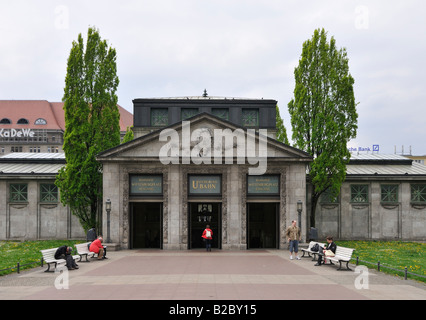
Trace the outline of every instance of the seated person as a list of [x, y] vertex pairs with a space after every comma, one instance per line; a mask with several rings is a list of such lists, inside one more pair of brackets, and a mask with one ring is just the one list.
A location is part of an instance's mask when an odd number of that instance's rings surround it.
[[325, 249], [322, 247], [320, 247], [319, 253], [323, 252], [322, 256], [321, 254], [318, 254], [318, 260], [315, 266], [319, 266], [324, 263], [322, 263], [322, 258], [326, 250], [331, 250], [334, 254], [336, 251], [336, 245], [333, 241], [333, 237], [329, 236], [327, 236], [326, 239], [328, 244], [327, 245]]
[[106, 246], [105, 248], [102, 244], [103, 240], [102, 236], [99, 236], [98, 238], [91, 243], [89, 249], [90, 251], [98, 254], [98, 260], [104, 259], [108, 259], [106, 257]]
[[55, 259], [62, 259], [66, 260], [66, 266], [68, 270], [70, 270], [79, 269], [79, 268], [71, 254], [72, 252], [72, 248], [65, 245], [58, 248], [54, 255]]

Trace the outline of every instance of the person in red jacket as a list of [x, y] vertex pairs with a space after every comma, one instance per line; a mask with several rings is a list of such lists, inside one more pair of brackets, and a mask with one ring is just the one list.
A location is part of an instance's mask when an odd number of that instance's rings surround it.
[[203, 232], [202, 237], [203, 238], [205, 239], [206, 245], [206, 251], [211, 251], [211, 243], [213, 234], [212, 230], [211, 230], [209, 225], [207, 225]]
[[102, 259], [106, 259], [105, 254], [106, 254], [106, 250], [103, 246], [102, 244], [103, 240], [102, 236], [99, 236], [98, 238], [91, 243], [89, 250], [98, 254], [98, 260]]

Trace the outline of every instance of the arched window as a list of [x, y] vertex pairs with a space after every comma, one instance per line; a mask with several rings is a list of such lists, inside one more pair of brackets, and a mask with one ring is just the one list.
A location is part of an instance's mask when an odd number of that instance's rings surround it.
[[46, 120], [42, 118], [38, 118], [35, 122], [35, 125], [46, 125], [47, 123], [47, 121]]
[[0, 124], [11, 124], [12, 123], [10, 119], [6, 118], [4, 118], [0, 120]]
[[26, 119], [24, 118], [22, 118], [18, 120], [17, 123], [18, 124], [29, 124], [29, 121]]

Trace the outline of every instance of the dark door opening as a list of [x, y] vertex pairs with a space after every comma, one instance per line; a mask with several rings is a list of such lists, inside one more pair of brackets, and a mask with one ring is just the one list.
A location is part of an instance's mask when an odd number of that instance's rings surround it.
[[131, 248], [162, 248], [162, 211], [163, 203], [156, 203], [147, 202], [143, 203], [131, 203], [131, 242]]
[[205, 248], [205, 243], [201, 237], [203, 232], [207, 225], [209, 225], [213, 232], [212, 248], [221, 248], [221, 203], [189, 203], [189, 249], [201, 248]]
[[247, 229], [248, 231], [248, 243], [247, 245], [248, 249], [261, 248], [278, 248], [278, 203], [247, 203], [247, 211], [248, 217], [247, 221], [248, 225]]

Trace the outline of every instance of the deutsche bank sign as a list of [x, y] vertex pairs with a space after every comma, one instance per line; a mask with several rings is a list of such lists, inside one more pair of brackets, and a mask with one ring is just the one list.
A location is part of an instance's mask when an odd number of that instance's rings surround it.
[[348, 147], [348, 151], [351, 152], [367, 152], [371, 151], [375, 152], [379, 152], [379, 145], [374, 145], [371, 147], [361, 147], [363, 146], [355, 147]]

